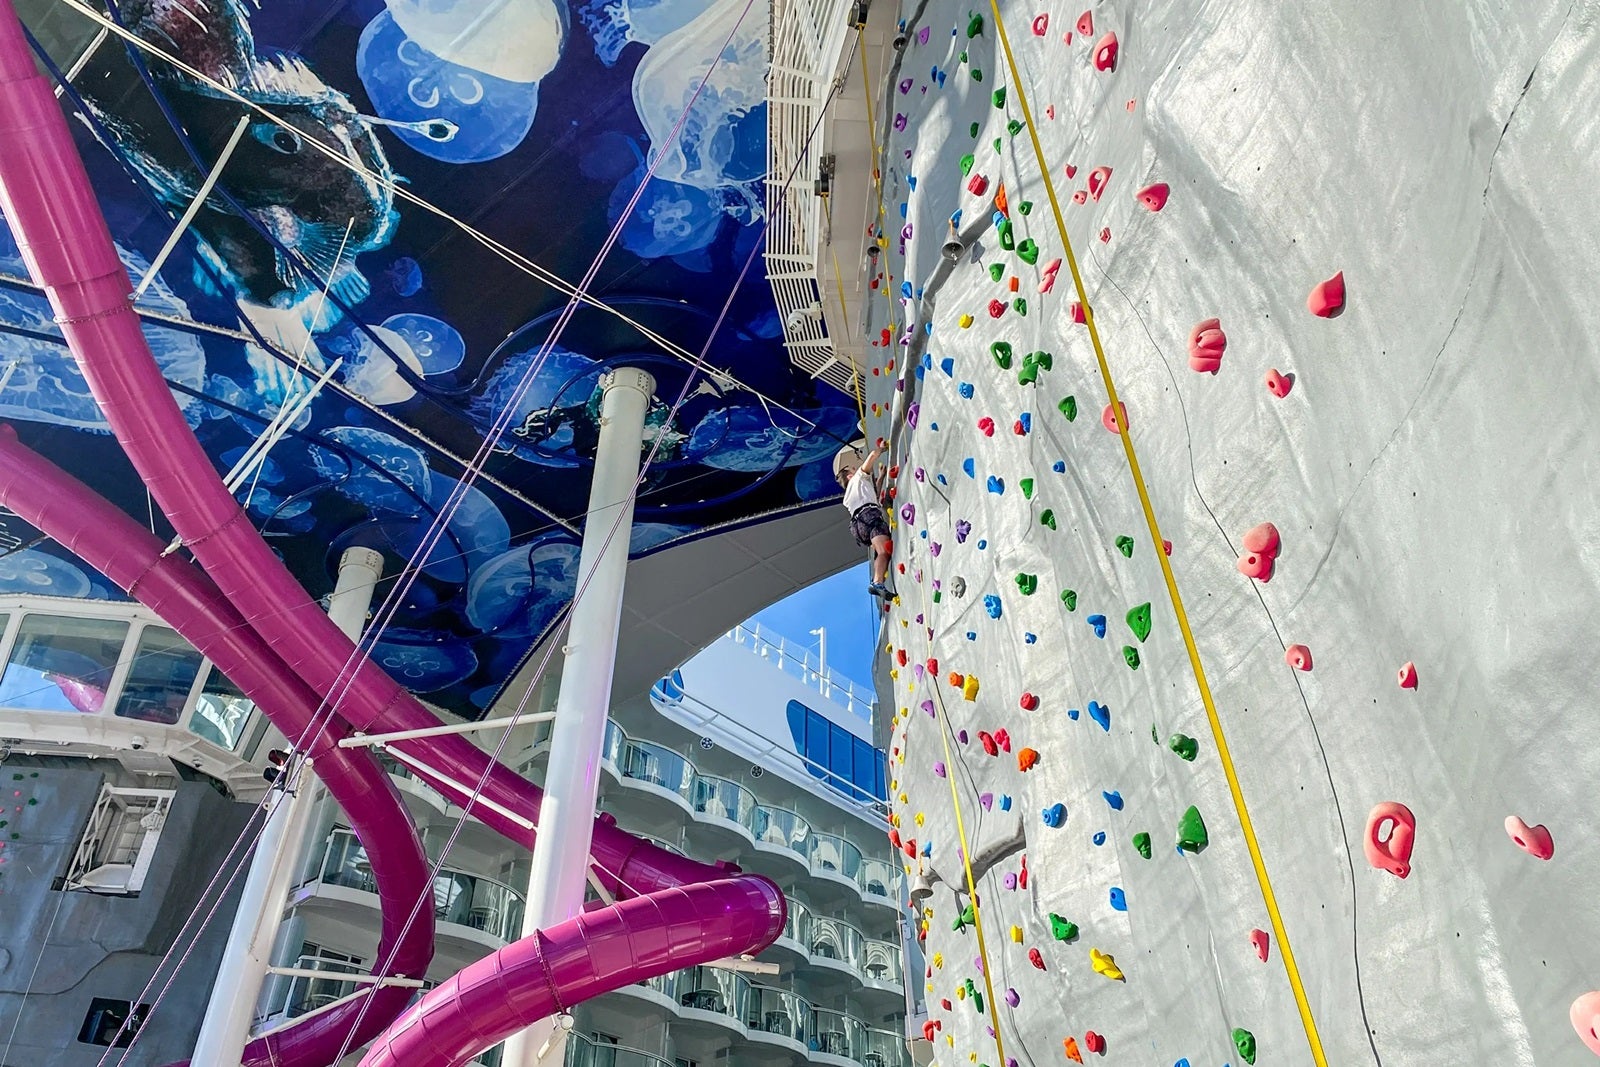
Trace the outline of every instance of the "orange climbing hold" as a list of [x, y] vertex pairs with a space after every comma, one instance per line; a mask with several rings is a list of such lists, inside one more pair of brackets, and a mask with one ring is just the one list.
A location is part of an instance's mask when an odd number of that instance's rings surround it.
[[956, 672], [951, 672], [948, 676], [948, 683], [955, 688], [959, 688], [963, 686], [965, 680], [964, 675]]
[[1070, 1036], [1064, 1039], [1063, 1044], [1064, 1051], [1067, 1058], [1080, 1064], [1084, 1062], [1076, 1039]]
[[1018, 752], [1018, 762], [1019, 770], [1023, 772], [1027, 772], [1037, 765], [1039, 758], [1039, 753], [1035, 750], [1029, 747], [1025, 747]]
[[1093, 58], [1095, 69], [1102, 72], [1115, 71], [1119, 49], [1118, 40], [1114, 32], [1108, 32], [1095, 45]]
[[1003, 181], [998, 185], [994, 198], [994, 205], [996, 210], [1000, 212], [1003, 216], [1009, 217], [1009, 209], [1008, 200], [1005, 187]]
[[1336, 317], [1343, 311], [1345, 299], [1345, 286], [1342, 270], [1313, 288], [1307, 298], [1307, 306], [1313, 315], [1325, 318]]

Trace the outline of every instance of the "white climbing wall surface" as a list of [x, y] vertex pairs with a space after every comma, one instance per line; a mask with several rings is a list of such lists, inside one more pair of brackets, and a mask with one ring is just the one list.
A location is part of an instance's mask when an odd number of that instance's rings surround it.
[[[869, 430], [894, 442], [895, 602], [886, 608], [884, 706], [893, 709], [893, 839], [934, 884], [924, 903], [929, 1027], [938, 1063], [1004, 1067], [1084, 1061], [1132, 1065], [1574, 1065], [1597, 1063], [1600, 990], [1600, 749], [1594, 724], [1600, 638], [1600, 302], [1594, 296], [1600, 237], [1591, 195], [1600, 165], [1600, 2], [1152, 0], [1080, 8], [1000, 7], [1021, 77], [1012, 79], [988, 3], [903, 0], [905, 46], [876, 114], [883, 202]], [[1021, 106], [1025, 92], [1112, 374], [1306, 998], [1301, 1012], [1120, 436], [1103, 419], [1108, 399]], [[963, 833], [979, 893], [974, 913], [962, 857]]]

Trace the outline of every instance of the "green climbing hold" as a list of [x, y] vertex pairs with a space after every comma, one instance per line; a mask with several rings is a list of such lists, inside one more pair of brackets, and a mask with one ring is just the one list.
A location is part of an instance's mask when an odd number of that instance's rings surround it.
[[958, 64], [966, 64], [968, 61], [968, 53], [964, 50], [958, 55]]
[[981, 1016], [984, 1012], [984, 1005], [981, 993], [973, 992], [972, 998], [976, 1012]]
[[1026, 316], [1027, 312], [1027, 302], [1023, 297], [1018, 297], [1013, 300], [1013, 309], [1022, 316]]
[[974, 14], [969, 21], [967, 28], [967, 37], [971, 39], [983, 33], [984, 21], [981, 14]]
[[1077, 603], [1077, 592], [1068, 588], [1061, 593], [1061, 599], [1069, 611], [1075, 611]]
[[1030, 478], [1022, 478], [1019, 484], [1025, 499], [1031, 500], [1035, 484], [1034, 479]]
[[1032, 574], [1020, 573], [1015, 578], [1016, 583], [1024, 596], [1031, 596], [1037, 590], [1037, 576]]
[[1042, 350], [1032, 352], [1025, 356], [1025, 361], [1033, 363], [1045, 370], [1050, 370], [1053, 366], [1053, 357], [1051, 353]]
[[941, 591], [935, 590], [932, 596], [932, 601], [936, 604], [941, 602]]
[[989, 266], [988, 270], [992, 281], [998, 282], [1002, 280], [1005, 272], [1005, 267], [1003, 263], [994, 263]]
[[1242, 1028], [1235, 1028], [1232, 1032], [1232, 1039], [1239, 1054], [1246, 1064], [1253, 1065], [1256, 1059], [1256, 1040], [1251, 1032]]
[[1023, 261], [1031, 265], [1037, 262], [1039, 251], [1037, 244], [1033, 239], [1029, 238], [1024, 240], [1017, 246], [1017, 253]]
[[1052, 509], [1045, 509], [1040, 516], [1040, 523], [1053, 531], [1057, 529], [1057, 522]]
[[1019, 120], [1009, 120], [1007, 126], [1008, 134], [1013, 137], [1024, 128], [1024, 123]]
[[993, 106], [998, 109], [1003, 109], [1006, 103], [1007, 91], [1005, 87], [1000, 87], [993, 92], [992, 97]]
[[969, 132], [969, 136], [975, 139], [979, 135], [980, 129], [980, 123], [974, 122], [970, 124]]
[[1115, 543], [1116, 548], [1126, 557], [1131, 558], [1134, 547], [1134, 539], [1126, 535], [1121, 535], [1116, 538]]
[[1152, 842], [1151, 835], [1146, 832], [1141, 832], [1134, 835], [1132, 841], [1134, 846], [1143, 858], [1149, 860], [1152, 856]]
[[1040, 368], [1037, 364], [1025, 359], [1018, 375], [1018, 385], [1028, 385], [1036, 383]]
[[37, 798], [29, 798], [28, 802], [28, 806], [37, 806], [38, 802]]
[[1051, 913], [1049, 918], [1053, 935], [1057, 940], [1070, 941], [1078, 936], [1078, 926], [1058, 914]]
[[1015, 249], [1015, 243], [1012, 223], [1007, 219], [1002, 219], [997, 226], [998, 237], [1001, 248], [1009, 251]]
[[981, 69], [974, 68], [971, 73], [972, 78], [973, 80], [981, 83], [983, 80], [983, 75]]
[[975, 163], [975, 156], [969, 153], [963, 156], [960, 161], [960, 165], [963, 176], [969, 176]]
[[1020, 202], [1017, 209], [1020, 214], [1024, 216], [1030, 215], [1033, 205], [1032, 201], [1025, 200]]
[[1151, 604], [1147, 602], [1129, 610], [1126, 616], [1127, 623], [1132, 631], [1142, 644], [1147, 639], [1151, 630]]
[[1074, 396], [1067, 396], [1059, 402], [1058, 408], [1068, 421], [1074, 421], [1077, 413], [1077, 404]]
[[998, 341], [991, 344], [990, 349], [991, 354], [998, 366], [1002, 369], [1009, 369], [1012, 364], [1013, 348], [1008, 342]]
[[1133, 646], [1123, 646], [1122, 653], [1126, 662], [1130, 669], [1137, 670], [1140, 665], [1140, 658], [1138, 650]]
[[1197, 855], [1207, 847], [1209, 840], [1205, 825], [1197, 807], [1191, 805], [1181, 817], [1178, 828], [1178, 848]]
[[1176, 733], [1168, 740], [1168, 747], [1176, 754], [1186, 761], [1193, 762], [1198, 756], [1198, 741], [1194, 738], [1181, 733]]

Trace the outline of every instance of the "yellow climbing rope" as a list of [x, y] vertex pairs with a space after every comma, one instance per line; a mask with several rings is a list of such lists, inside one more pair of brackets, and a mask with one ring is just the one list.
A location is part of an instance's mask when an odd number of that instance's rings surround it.
[[[1326, 1057], [1241, 788], [1228, 745], [1170, 562], [1163, 548], [1163, 540], [1125, 418], [1114, 417], [1157, 557], [1176, 617], [1244, 837], [1314, 1061], [1320, 1067], [1327, 1067]], [[1026, 91], [1013, 56], [998, 0], [990, 0], [990, 6], [1009, 74], [1043, 181], [1095, 354], [1113, 413], [1120, 413], [1122, 409], [1052, 179], [1027, 100]]]

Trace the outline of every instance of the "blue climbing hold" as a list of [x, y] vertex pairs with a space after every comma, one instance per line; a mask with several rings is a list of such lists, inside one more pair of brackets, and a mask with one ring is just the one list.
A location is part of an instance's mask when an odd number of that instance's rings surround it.
[[923, 530], [919, 531], [919, 535], [921, 539], [927, 540], [929, 536], [928, 531], [925, 527]]
[[1031, 645], [1037, 643], [1037, 635], [1031, 632], [1025, 632], [1024, 636], [1025, 638], [1025, 643]]
[[1056, 473], [1065, 473], [1066, 467], [1064, 460], [1056, 460], [1052, 466], [1052, 470]]
[[902, 297], [909, 299], [913, 297], [913, 288], [909, 280], [903, 281], [900, 289]]
[[1191, 1067], [1189, 1060], [1185, 1057], [1177, 1061], [1174, 1065], [1174, 1067]]
[[1103, 796], [1112, 810], [1119, 811], [1124, 809], [1124, 802], [1119, 791], [1103, 791]]
[[974, 386], [970, 383], [963, 382], [959, 384], [958, 389], [960, 396], [964, 399], [972, 399], [975, 391]]
[[1095, 614], [1087, 617], [1086, 621], [1094, 630], [1097, 637], [1102, 639], [1106, 636], [1107, 628], [1107, 621], [1105, 616], [1101, 614]]
[[1002, 612], [1002, 605], [999, 596], [994, 594], [989, 594], [984, 596], [984, 606], [989, 616], [993, 619], [1000, 619]]
[[1076, 722], [1079, 718], [1081, 713], [1079, 709], [1072, 708], [1068, 710], [1068, 718]]
[[[930, 321], [924, 324], [924, 330], [926, 335], [931, 336], [934, 329], [934, 324]], [[922, 300], [924, 290], [919, 287], [916, 291], [916, 300]]]
[[1011, 807], [1011, 796], [1002, 794], [1000, 801], [1000, 809], [1003, 811], [1009, 811]]
[[950, 220], [951, 225], [956, 228], [959, 229], [964, 211], [958, 209], [951, 215]]
[[926, 366], [920, 365], [916, 367], [914, 372], [915, 378], [919, 381], [925, 380]]
[[1103, 830], [1099, 832], [1095, 833], [1092, 839], [1093, 844], [1097, 846], [1103, 846], [1106, 839], [1106, 834]]
[[1112, 887], [1109, 894], [1111, 907], [1120, 912], [1127, 912], [1127, 904], [1124, 892], [1121, 888], [1116, 887]]
[[939, 426], [937, 422], [930, 422], [930, 432], [938, 432]]
[[936, 475], [936, 479], [940, 485], [949, 485], [945, 475], [941, 473]]
[[908, 175], [906, 179], [909, 190], [914, 192], [917, 184], [917, 177]]
[[962, 468], [965, 474], [970, 477], [975, 477], [975, 459], [972, 457], [967, 457], [962, 464]]
[[949, 377], [953, 377], [953, 373], [954, 361], [953, 357], [946, 357], [941, 361], [940, 366], [941, 370]]
[[1005, 486], [1002, 479], [994, 475], [989, 475], [987, 482], [987, 488], [989, 492], [997, 494], [1003, 494], [1005, 490]]
[[1024, 433], [1031, 432], [1031, 413], [1027, 412], [1022, 412], [1019, 416], [1018, 420]]
[[980, 539], [976, 545], [977, 549], [981, 551], [987, 548], [987, 539]]
[[991, 218], [992, 224], [998, 228], [1002, 222], [1007, 221], [1007, 216], [999, 210], [995, 210], [992, 214]]
[[1088, 713], [1091, 718], [1102, 727], [1104, 731], [1109, 732], [1110, 726], [1110, 710], [1096, 701], [1091, 701], [1088, 705]]
[[1065, 804], [1059, 802], [1042, 810], [1042, 816], [1044, 824], [1053, 828], [1060, 827], [1067, 816]]
[[970, 641], [975, 641], [977, 638], [977, 633], [974, 631], [968, 631], [966, 634], [966, 638]]
[[932, 849], [932, 844], [931, 841], [925, 843], [921, 851], [922, 855], [925, 857], [931, 857]]

